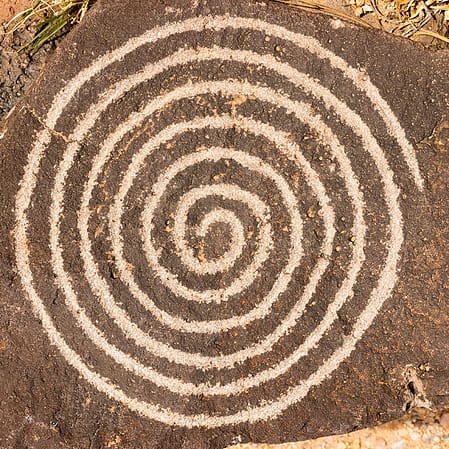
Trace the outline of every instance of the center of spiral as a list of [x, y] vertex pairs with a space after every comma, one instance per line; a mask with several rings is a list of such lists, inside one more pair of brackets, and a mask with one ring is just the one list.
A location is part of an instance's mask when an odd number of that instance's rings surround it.
[[[214, 274], [228, 270], [242, 253], [245, 243], [245, 235], [244, 226], [233, 211], [218, 207], [207, 213], [203, 218], [196, 229], [196, 235], [202, 239], [203, 248], [200, 247], [196, 255], [186, 239], [186, 224], [189, 212], [198, 201], [207, 197], [221, 197], [244, 201], [251, 208], [265, 208], [262, 202], [252, 194], [243, 190], [237, 186], [229, 184], [218, 184], [209, 186], [200, 186], [184, 194], [179, 203], [175, 216], [173, 237], [180, 257], [185, 265], [198, 274]], [[230, 231], [230, 238], [226, 241], [216, 241], [214, 246], [227, 246], [226, 251], [220, 256], [211, 260], [206, 257], [204, 251], [205, 239], [212, 227], [218, 224], [226, 224]]]
[[[195, 230], [195, 234], [200, 239], [198, 244], [191, 245], [196, 253], [196, 260], [200, 265], [196, 264], [194, 271], [209, 274], [215, 274], [227, 270], [234, 264], [236, 260], [242, 253], [245, 244], [244, 229], [237, 216], [233, 212], [220, 208], [211, 211], [204, 216], [199, 225]], [[186, 255], [184, 250], [181, 254], [181, 260], [186, 261]], [[189, 253], [190, 262], [196, 262]], [[182, 248], [188, 250], [187, 245]]]
[[[190, 154], [179, 159], [165, 170], [154, 185], [142, 214], [142, 234], [144, 250], [148, 261], [161, 280], [176, 294], [191, 300], [203, 302], [221, 302], [243, 290], [257, 278], [260, 268], [268, 258], [273, 243], [269, 206], [257, 195], [234, 183], [221, 183], [210, 185], [202, 185], [190, 189], [179, 198], [173, 217], [174, 225], [171, 237], [178, 257], [185, 268], [196, 275], [211, 275], [228, 271], [242, 254], [247, 241], [251, 236], [237, 210], [231, 210], [227, 205], [219, 206], [224, 201], [230, 204], [237, 204], [257, 221], [257, 249], [250, 263], [228, 287], [197, 292], [182, 285], [177, 275], [166, 269], [159, 261], [164, 247], [154, 245], [153, 237], [154, 223], [153, 219], [165, 195], [170, 188], [170, 184], [177, 174], [203, 161], [217, 162], [223, 159], [231, 159], [241, 165], [278, 181], [278, 176], [259, 159], [242, 152], [224, 148], [215, 147], [207, 150]], [[193, 234], [203, 239], [208, 235], [211, 227], [223, 222], [230, 229], [230, 236], [225, 252], [218, 257], [211, 258], [203, 257], [198, 258], [198, 253], [189, 243], [188, 236]], [[204, 215], [194, 226], [188, 226], [190, 213], [201, 200], [216, 206]]]

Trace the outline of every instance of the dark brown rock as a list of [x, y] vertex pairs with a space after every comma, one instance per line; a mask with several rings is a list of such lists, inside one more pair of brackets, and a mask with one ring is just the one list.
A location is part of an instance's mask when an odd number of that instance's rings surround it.
[[351, 430], [391, 420], [412, 406], [441, 407], [448, 404], [448, 206], [448, 52], [434, 52], [378, 32], [369, 32], [330, 18], [302, 13], [277, 4], [251, 1], [118, 1], [98, 2], [83, 23], [66, 38], [27, 96], [4, 124], [0, 144], [0, 245], [1, 249], [0, 422], [1, 447], [92, 448], [222, 448], [236, 442], [284, 442]]

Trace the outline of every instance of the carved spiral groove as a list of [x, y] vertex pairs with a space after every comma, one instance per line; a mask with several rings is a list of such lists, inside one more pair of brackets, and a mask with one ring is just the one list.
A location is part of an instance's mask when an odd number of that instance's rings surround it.
[[[423, 187], [414, 152], [395, 116], [371, 81], [315, 40], [273, 24], [245, 17], [211, 16], [170, 23], [132, 39], [79, 72], [55, 98], [43, 129], [36, 137], [16, 201], [16, 253], [18, 270], [37, 317], [63, 356], [94, 387], [144, 416], [172, 425], [208, 428], [269, 419], [303, 399], [312, 387], [320, 385], [349, 356], [395, 286], [403, 236], [399, 192], [389, 160], [379, 142], [379, 128], [392, 139], [418, 189]], [[105, 75], [113, 81], [86, 110], [78, 111], [76, 124], [68, 143], [57, 142], [48, 129], [57, 129], [59, 119], [76, 106], [75, 98], [89, 88], [94, 77]], [[261, 41], [264, 35], [287, 47], [286, 56], [273, 56], [269, 51], [217, 46], [211, 35], [244, 31]], [[111, 71], [112, 64], [126, 64], [126, 58], [141, 51], [146, 55], [168, 42], [178, 48], [144, 64], [139, 71], [121, 79]], [[310, 57], [357, 93], [357, 100], [344, 99], [323, 80], [315, 80], [300, 67]], [[47, 244], [48, 269], [33, 263], [34, 235]], [[52, 307], [38, 278], [54, 279], [54, 290], [61, 293], [61, 306]], [[381, 123], [372, 128], [364, 112], [356, 111], [356, 100], [372, 110]], [[197, 33], [198, 47], [182, 45], [184, 33]], [[373, 180], [360, 179], [360, 163], [372, 166]], [[38, 206], [49, 213], [44, 227], [34, 212]], [[388, 212], [374, 223], [369, 214], [381, 207]], [[370, 194], [373, 183], [382, 185], [382, 199]], [[181, 404], [187, 403], [203, 410], [189, 414]], [[43, 195], [46, 185], [49, 170], [52, 181], [49, 195]], [[45, 167], [47, 155], [53, 155], [54, 168]], [[226, 408], [213, 401], [224, 396], [228, 399]], [[135, 97], [144, 96], [147, 100], [136, 108]], [[347, 329], [338, 323], [346, 315]]]

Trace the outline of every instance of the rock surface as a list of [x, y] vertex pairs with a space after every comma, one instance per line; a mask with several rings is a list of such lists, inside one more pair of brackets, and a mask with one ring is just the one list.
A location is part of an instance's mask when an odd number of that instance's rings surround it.
[[285, 442], [338, 433], [391, 420], [415, 405], [447, 406], [449, 320], [447, 298], [448, 208], [448, 52], [431, 53], [411, 43], [353, 27], [336, 20], [304, 14], [276, 4], [251, 1], [157, 1], [99, 2], [61, 45], [28, 94], [5, 122], [0, 133], [1, 298], [0, 333], [0, 431], [5, 449], [24, 445], [30, 447], [219, 448], [242, 442]]
[[449, 416], [446, 412], [438, 417], [431, 414], [421, 415], [426, 410], [420, 409], [418, 418], [417, 410], [398, 420], [374, 427], [357, 431], [342, 435], [337, 435], [305, 441], [277, 445], [261, 444], [240, 444], [228, 449], [402, 449], [449, 449], [449, 432], [448, 421]]

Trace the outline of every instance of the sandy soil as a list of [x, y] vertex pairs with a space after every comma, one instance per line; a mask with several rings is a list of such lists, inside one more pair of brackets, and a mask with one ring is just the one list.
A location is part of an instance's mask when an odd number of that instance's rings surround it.
[[30, 0], [3, 0], [0, 4], [0, 23], [6, 23], [18, 13], [30, 6]]

